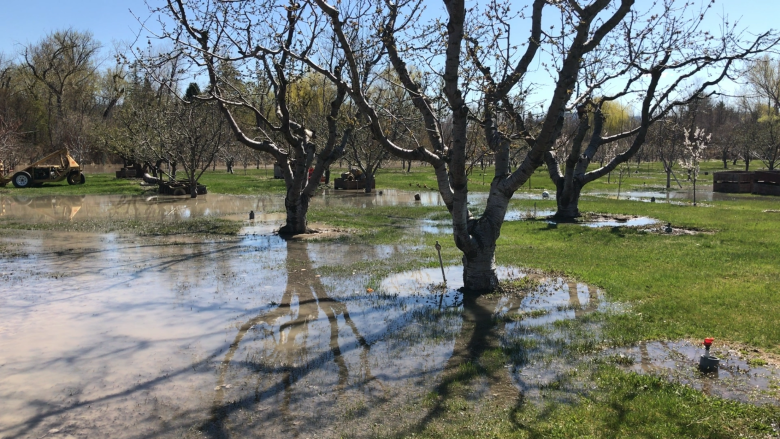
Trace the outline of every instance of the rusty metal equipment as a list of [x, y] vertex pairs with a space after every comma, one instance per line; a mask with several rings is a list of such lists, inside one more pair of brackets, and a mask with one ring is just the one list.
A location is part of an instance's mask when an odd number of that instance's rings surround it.
[[[336, 178], [334, 181], [334, 189], [354, 190], [361, 189], [365, 189], [367, 179], [364, 173], [358, 169], [353, 169], [348, 172], [341, 174], [340, 178]], [[372, 180], [372, 184], [371, 189], [375, 189], [375, 181]]]
[[[161, 178], [154, 177], [146, 173], [142, 176], [144, 181], [149, 184], [154, 184], [158, 185], [158, 194], [163, 195], [173, 195], [178, 196], [191, 194], [191, 186], [189, 182], [185, 181], [178, 181], [173, 179], [165, 181]], [[196, 193], [199, 195], [207, 195], [207, 187], [204, 185], [196, 184]]]
[[63, 148], [33, 163], [20, 171], [14, 173], [11, 178], [6, 178], [0, 177], [0, 186], [4, 186], [11, 181], [15, 187], [22, 188], [40, 186], [44, 183], [49, 183], [58, 182], [67, 179], [68, 183], [72, 185], [85, 183], [85, 176], [81, 171], [80, 166], [69, 154], [67, 148]]

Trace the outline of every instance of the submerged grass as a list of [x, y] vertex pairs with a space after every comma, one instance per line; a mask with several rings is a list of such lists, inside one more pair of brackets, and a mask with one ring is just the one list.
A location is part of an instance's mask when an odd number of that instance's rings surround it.
[[[697, 437], [718, 438], [745, 437], [767, 438], [780, 436], [780, 408], [727, 401], [657, 377], [640, 375], [620, 369], [634, 359], [612, 356], [588, 360], [604, 346], [630, 344], [641, 340], [716, 337], [780, 353], [780, 329], [775, 320], [780, 305], [779, 216], [764, 211], [773, 210], [771, 198], [746, 196], [739, 200], [709, 202], [710, 207], [679, 206], [585, 197], [580, 209], [602, 213], [648, 216], [684, 228], [713, 233], [693, 235], [668, 235], [621, 227], [595, 229], [564, 223], [553, 229], [542, 221], [505, 222], [497, 248], [497, 262], [564, 274], [603, 289], [608, 300], [629, 304], [624, 313], [595, 313], [586, 318], [560, 322], [530, 337], [514, 338], [501, 349], [490, 348], [457, 366], [448, 377], [450, 393], [432, 391], [408, 410], [431, 410], [426, 422], [399, 433], [379, 430], [378, 436], [442, 438], [473, 437], [523, 438], [528, 437]], [[376, 289], [386, 274], [439, 264], [432, 244], [439, 239], [445, 263], [458, 264], [461, 256], [448, 235], [425, 235], [414, 232], [418, 219], [449, 220], [449, 214], [441, 207], [342, 208], [337, 211], [316, 207], [311, 210], [309, 219], [355, 232], [339, 239], [345, 243], [365, 245], [395, 244], [404, 248], [399, 257], [350, 265], [321, 267], [322, 274], [335, 276], [365, 273], [367, 288]], [[478, 382], [496, 376], [509, 361], [523, 365], [544, 336], [558, 343], [557, 354], [578, 364], [575, 370], [544, 386], [541, 403], [531, 403], [521, 397], [487, 400], [472, 399]], [[142, 234], [200, 233], [229, 234], [237, 232], [240, 223], [209, 218], [172, 223], [105, 222], [29, 224], [0, 221], [0, 229], [41, 229], [93, 232], [130, 231]], [[283, 182], [266, 177], [262, 171], [235, 174], [206, 173], [203, 181], [213, 193], [283, 192]], [[413, 190], [436, 185], [430, 168], [414, 168], [412, 174], [386, 168], [377, 178], [377, 186]], [[623, 181], [622, 189], [643, 187], [656, 189], [665, 185], [665, 178], [652, 163]], [[88, 176], [88, 185], [34, 188], [28, 193], [107, 193], [91, 192], [90, 182], [102, 180]], [[112, 182], [108, 178], [102, 190], [112, 193], [140, 193], [141, 187], [124, 180]], [[512, 208], [553, 209], [554, 201], [512, 201]], [[543, 169], [532, 176], [531, 189], [552, 188]], [[507, 324], [542, 315], [520, 312], [503, 317]], [[589, 190], [617, 190], [617, 184], [600, 181], [589, 186]], [[469, 188], [473, 191], [486, 190], [477, 171]], [[601, 329], [597, 337], [589, 333], [587, 323], [599, 320]], [[364, 409], [358, 404], [349, 411], [356, 420]], [[0, 243], [0, 252], [6, 257], [15, 250]], [[715, 170], [720, 163], [707, 163], [703, 169]], [[17, 190], [2, 188], [0, 194]], [[751, 359], [757, 366], [765, 360]]]
[[708, 336], [741, 342], [778, 352], [780, 344], [780, 328], [776, 324], [776, 312], [780, 307], [780, 298], [775, 294], [780, 280], [780, 265], [776, 262], [780, 247], [780, 236], [777, 232], [778, 220], [764, 212], [766, 201], [740, 201], [718, 202], [708, 208], [598, 199], [581, 203], [586, 209], [601, 212], [644, 215], [681, 227], [715, 232], [707, 234], [673, 236], [627, 228], [590, 228], [572, 224], [559, 224], [556, 229], [549, 229], [546, 223], [530, 221], [504, 223], [496, 257], [500, 263], [525, 265], [544, 270], [555, 270], [604, 289], [609, 300], [631, 303], [633, 312], [615, 316], [608, 321], [607, 330], [618, 345], [646, 339], [702, 338]]
[[161, 221], [117, 220], [112, 219], [77, 221], [71, 222], [65, 221], [33, 223], [10, 220], [0, 220], [0, 229], [76, 232], [91, 233], [130, 233], [142, 236], [160, 236], [192, 234], [221, 235], [235, 235], [241, 230], [241, 223], [213, 217], [202, 217], [193, 219]]

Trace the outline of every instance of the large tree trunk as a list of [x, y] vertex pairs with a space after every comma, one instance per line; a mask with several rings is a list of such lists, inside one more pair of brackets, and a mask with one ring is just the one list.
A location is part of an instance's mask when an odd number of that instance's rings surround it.
[[309, 199], [305, 195], [293, 190], [288, 190], [285, 200], [286, 218], [286, 223], [279, 231], [279, 235], [294, 235], [306, 233], [308, 232], [307, 214], [309, 205]]
[[571, 221], [581, 216], [578, 205], [582, 187], [579, 183], [577, 179], [573, 179], [569, 187], [565, 186], [566, 178], [560, 178], [557, 183], [556, 195], [557, 209], [556, 213], [554, 216], [555, 219], [561, 221]]
[[366, 176], [365, 183], [365, 187], [364, 192], [366, 193], [370, 193], [372, 192], [374, 177], [373, 172], [365, 172], [365, 178]]
[[[462, 260], [463, 264], [463, 274], [464, 288], [468, 291], [477, 293], [494, 291], [498, 285], [498, 280], [496, 272], [495, 255], [495, 243], [491, 244], [487, 243], [484, 247], [476, 251], [468, 253], [464, 253]], [[474, 235], [478, 238], [480, 236]]]
[[189, 179], [190, 185], [190, 190], [191, 198], [197, 198], [197, 181], [193, 179], [195, 178], [191, 178]]
[[[465, 291], [482, 293], [494, 291], [498, 285], [498, 278], [496, 272], [495, 253], [496, 243], [500, 235], [500, 231], [508, 205], [509, 198], [497, 191], [492, 190], [488, 199], [485, 211], [479, 219], [468, 219], [467, 224], [469, 238], [469, 245], [457, 245], [463, 252], [463, 278]], [[456, 235], [456, 244], [458, 244], [458, 227], [456, 223], [455, 227]]]

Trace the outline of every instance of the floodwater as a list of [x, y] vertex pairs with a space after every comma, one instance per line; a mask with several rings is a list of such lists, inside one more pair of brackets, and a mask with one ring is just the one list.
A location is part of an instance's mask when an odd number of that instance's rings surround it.
[[[345, 265], [391, 257], [399, 250], [391, 246], [357, 247], [322, 243], [286, 242], [275, 236], [252, 236], [209, 242], [137, 238], [109, 235], [27, 233], [8, 242], [23, 245], [33, 257], [2, 261], [3, 296], [0, 300], [0, 401], [0, 437], [40, 437], [53, 430], [76, 437], [93, 436], [128, 437], [182, 435], [193, 429], [218, 436], [235, 428], [261, 425], [266, 438], [302, 434], [332, 436], [336, 425], [331, 423], [350, 408], [346, 406], [372, 392], [390, 398], [397, 392], [418, 392], [413, 384], [432, 379], [452, 344], [448, 337], [431, 338], [423, 331], [403, 331], [430, 306], [409, 297], [365, 294], [366, 275], [339, 276], [317, 273], [321, 265]], [[456, 314], [441, 319], [433, 329], [446, 332], [447, 321], [456, 331], [459, 320]]]
[[[514, 312], [522, 318], [512, 318], [513, 309], [511, 301], [505, 301], [500, 311], [501, 315], [510, 317], [510, 321], [506, 326], [503, 342], [504, 348], [513, 353], [510, 374], [512, 381], [523, 393], [525, 397], [532, 400], [540, 397], [542, 388], [559, 380], [577, 366], [577, 357], [583, 357], [569, 353], [569, 345], [575, 345], [579, 341], [576, 335], [555, 325], [558, 321], [580, 319], [597, 311], [603, 312], [618, 309], [603, 299], [602, 291], [584, 284], [567, 281], [561, 278], [551, 278], [543, 281], [538, 289], [515, 304]], [[583, 327], [592, 337], [596, 338], [600, 328], [599, 323], [589, 323]]]
[[[209, 194], [194, 200], [114, 196], [46, 197], [21, 202], [14, 197], [0, 196], [3, 217], [31, 221], [125, 218], [147, 219], [242, 215], [249, 210], [266, 211], [236, 237], [139, 237], [131, 235], [36, 231], [18, 231], [3, 237], [3, 244], [29, 256], [0, 258], [0, 437], [372, 437], [382, 433], [409, 431], [424, 422], [428, 412], [418, 405], [429, 392], [442, 389], [442, 378], [492, 345], [512, 352], [509, 363], [487, 394], [533, 395], [572, 368], [568, 345], [579, 341], [555, 322], [582, 319], [596, 311], [610, 309], [599, 290], [559, 278], [533, 277], [539, 283], [529, 294], [463, 297], [461, 267], [445, 267], [446, 285], [438, 268], [385, 275], [371, 269], [378, 262], [403, 263], [408, 257], [400, 247], [283, 240], [271, 233], [280, 197], [234, 197]], [[336, 194], [316, 202], [352, 206], [396, 205], [416, 202], [404, 191], [379, 195]], [[515, 268], [499, 267], [500, 278], [522, 279], [528, 275]], [[591, 334], [599, 330], [595, 322], [587, 327]]]
[[[141, 220], [184, 219], [208, 216], [247, 215], [251, 209], [258, 214], [284, 212], [284, 195], [262, 195], [250, 196], [215, 194], [202, 195], [196, 198], [152, 195], [71, 195], [29, 196], [15, 191], [12, 195], [0, 194], [0, 218], [39, 222], [111, 219]], [[326, 189], [312, 199], [311, 205], [340, 207], [367, 208], [386, 206], [446, 206], [437, 191], [415, 192], [387, 189], [367, 194], [363, 192]], [[468, 196], [473, 204], [486, 202], [487, 193], [473, 193]], [[527, 198], [528, 194], [518, 193], [512, 198], [519, 199]], [[415, 200], [415, 195], [419, 195], [421, 200]]]
[[641, 227], [653, 225], [659, 223], [659, 220], [647, 217], [633, 217], [629, 218], [617, 218], [605, 219], [594, 221], [585, 221], [580, 223], [581, 225], [594, 228], [605, 227]]
[[[6, 195], [0, 194], [0, 219], [36, 222], [104, 220], [137, 220], [141, 221], [195, 218], [199, 217], [240, 215], [245, 219], [251, 209], [258, 214], [284, 212], [284, 197], [280, 195], [243, 196], [216, 194], [203, 195], [196, 198], [152, 195], [148, 196], [137, 195], [27, 196], [22, 194]], [[416, 201], [412, 192], [384, 190], [381, 195], [377, 192], [371, 194], [328, 190], [312, 199], [311, 205], [342, 207], [369, 208], [380, 206], [420, 205], [427, 206], [445, 206], [438, 193], [422, 193], [420, 201]], [[257, 220], [275, 218], [271, 217], [256, 217]]]
[[[693, 189], [685, 190], [654, 191], [646, 190], [635, 190], [621, 191], [619, 198], [622, 200], [628, 200], [648, 202], [653, 198], [659, 203], [684, 204], [693, 200]], [[765, 196], [757, 196], [749, 194], [733, 194], [713, 192], [711, 186], [704, 185], [704, 187], [697, 187], [696, 192], [696, 198], [697, 202], [727, 201], [735, 201], [749, 199], [773, 201], [777, 197]], [[618, 194], [617, 191], [601, 192], [587, 192], [583, 195], [587, 195], [611, 198], [617, 198]]]
[[[210, 436], [310, 437], [371, 436], [377, 431], [402, 430], [420, 421], [426, 411], [408, 409], [434, 388], [464, 336], [462, 314], [472, 306], [461, 293], [461, 267], [447, 267], [447, 288], [438, 291], [431, 287], [442, 282], [440, 269], [430, 269], [391, 275], [379, 281], [376, 291], [366, 291], [373, 274], [363, 269], [344, 272], [344, 267], [365, 267], [373, 261], [403, 257], [403, 249], [392, 246], [364, 246], [284, 240], [270, 234], [271, 228], [258, 220], [235, 238], [144, 238], [128, 235], [22, 231], [3, 240], [5, 245], [22, 249], [30, 256], [0, 260], [0, 401], [0, 437], [83, 437]], [[175, 204], [132, 197], [85, 197], [72, 219], [112, 217], [117, 205], [137, 218], [158, 218]], [[184, 202], [174, 215], [188, 217], [244, 210], [258, 200], [210, 196]], [[515, 312], [521, 307], [572, 300], [563, 283], [538, 289], [546, 299], [492, 299], [487, 308], [493, 315]], [[16, 203], [4, 213], [10, 217], [50, 221], [65, 204], [61, 197], [48, 197], [42, 202]], [[501, 277], [524, 277], [517, 269], [500, 268]], [[563, 318], [576, 317], [577, 310], [556, 312]]]
[[670, 341], [668, 342], [649, 342], [641, 343], [634, 347], [614, 351], [633, 360], [633, 364], [627, 368], [639, 373], [654, 374], [676, 382], [688, 385], [709, 395], [747, 402], [776, 404], [780, 398], [780, 369], [762, 362], [752, 364], [749, 355], [716, 343], [711, 350], [711, 354], [721, 359], [719, 367], [714, 373], [701, 373], [698, 369], [699, 357], [705, 352], [701, 344], [697, 344], [687, 341]]

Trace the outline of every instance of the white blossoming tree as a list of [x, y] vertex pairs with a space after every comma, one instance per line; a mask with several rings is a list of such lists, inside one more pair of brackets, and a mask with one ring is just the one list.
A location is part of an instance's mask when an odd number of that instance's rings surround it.
[[703, 151], [710, 144], [712, 134], [706, 134], [704, 129], [696, 127], [693, 131], [685, 129], [684, 149], [680, 163], [681, 167], [687, 170], [693, 181], [693, 205], [696, 206], [696, 182], [699, 171], [699, 163], [703, 157]]

